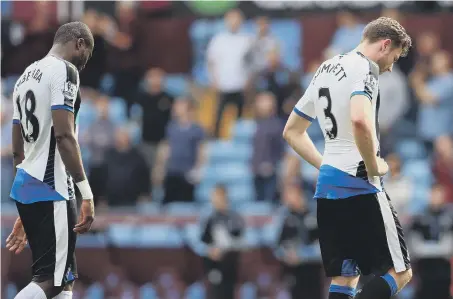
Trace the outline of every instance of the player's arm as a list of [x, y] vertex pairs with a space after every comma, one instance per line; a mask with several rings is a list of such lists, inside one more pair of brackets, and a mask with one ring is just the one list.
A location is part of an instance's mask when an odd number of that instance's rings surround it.
[[51, 98], [51, 106], [54, 134], [59, 153], [64, 164], [67, 170], [75, 182], [83, 199], [80, 216], [80, 221], [73, 230], [79, 233], [84, 233], [89, 230], [94, 219], [94, 210], [93, 195], [84, 170], [79, 145], [75, 133], [75, 124], [74, 107], [78, 91], [78, 74], [75, 68], [63, 65], [59, 68], [56, 68], [50, 82]]
[[373, 80], [364, 70], [363, 74], [359, 74], [357, 80], [354, 84], [350, 101], [350, 112], [353, 134], [359, 151], [362, 157], [366, 167], [369, 176], [374, 176], [383, 175], [387, 172], [388, 168], [384, 167], [385, 162], [377, 157], [377, 147], [374, 136], [376, 130], [373, 117], [372, 98], [373, 92], [377, 92], [377, 90], [372, 90], [374, 85], [366, 80]]
[[[20, 116], [16, 105], [14, 105], [13, 115], [12, 138], [12, 148], [14, 172], [14, 176], [15, 176], [17, 169], [17, 165], [19, 165], [24, 159], [25, 158], [24, 153], [24, 142], [21, 130]], [[13, 95], [14, 100], [17, 96], [13, 94]]]
[[296, 153], [312, 165], [318, 169], [321, 167], [322, 161], [322, 156], [316, 148], [306, 131], [315, 117], [315, 111], [313, 102], [310, 97], [312, 84], [311, 83], [304, 96], [299, 101], [293, 111], [290, 115], [283, 131], [283, 137]]

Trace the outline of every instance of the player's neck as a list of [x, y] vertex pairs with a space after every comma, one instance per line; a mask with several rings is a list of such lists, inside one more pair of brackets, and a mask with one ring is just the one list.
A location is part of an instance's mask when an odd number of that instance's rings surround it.
[[377, 62], [378, 60], [375, 49], [373, 44], [370, 44], [363, 42], [359, 44], [355, 50], [355, 51], [359, 52], [364, 56], [375, 63], [377, 66], [378, 64]]
[[55, 44], [55, 46], [54, 44], [48, 54], [64, 60], [71, 62], [70, 59], [69, 55], [66, 54], [67, 52], [64, 47], [63, 45]]

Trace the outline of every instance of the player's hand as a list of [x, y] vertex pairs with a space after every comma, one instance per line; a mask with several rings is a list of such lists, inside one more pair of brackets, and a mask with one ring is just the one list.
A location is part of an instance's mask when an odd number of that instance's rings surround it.
[[10, 252], [15, 252], [15, 254], [18, 254], [23, 251], [23, 250], [27, 244], [28, 243], [26, 234], [22, 223], [20, 217], [18, 217], [14, 225], [13, 229], [11, 233], [8, 237], [6, 241], [6, 248], [8, 248]]
[[89, 231], [94, 220], [95, 213], [94, 210], [94, 203], [92, 199], [90, 200], [82, 200], [82, 202], [80, 214], [79, 219], [79, 223], [75, 225], [74, 230], [74, 232], [82, 234], [87, 232]]
[[380, 157], [377, 157], [376, 160], [376, 169], [372, 169], [372, 170], [367, 169], [368, 172], [370, 176], [383, 176], [389, 171], [389, 167], [385, 160]]

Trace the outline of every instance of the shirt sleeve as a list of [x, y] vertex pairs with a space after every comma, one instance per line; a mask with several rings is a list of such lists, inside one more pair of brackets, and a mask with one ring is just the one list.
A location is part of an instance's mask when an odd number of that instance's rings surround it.
[[310, 121], [312, 121], [316, 118], [316, 114], [314, 102], [314, 94], [313, 92], [314, 88], [313, 81], [312, 81], [302, 97], [297, 103], [294, 109], [293, 110], [296, 114]]
[[14, 92], [13, 93], [13, 114], [12, 123], [15, 124], [20, 124], [20, 115], [19, 110], [17, 106], [18, 95]]
[[365, 61], [363, 63], [359, 64], [355, 73], [354, 71], [354, 78], [352, 82], [352, 88], [350, 97], [357, 95], [364, 95], [372, 100], [374, 94], [378, 92], [378, 75], [379, 71], [376, 66], [370, 64]]
[[76, 100], [79, 87], [79, 76], [78, 72], [75, 67], [67, 63], [63, 63], [57, 68], [55, 68], [55, 71], [50, 81], [51, 105], [51, 110], [57, 110], [62, 109], [74, 112], [74, 105]]

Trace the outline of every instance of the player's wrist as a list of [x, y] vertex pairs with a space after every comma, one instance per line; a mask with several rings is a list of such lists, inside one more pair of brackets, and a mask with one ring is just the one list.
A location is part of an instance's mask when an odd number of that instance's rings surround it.
[[92, 200], [93, 198], [93, 194], [90, 186], [88, 180], [87, 181], [86, 179], [82, 181], [77, 183], [76, 184], [79, 190], [83, 200]]

